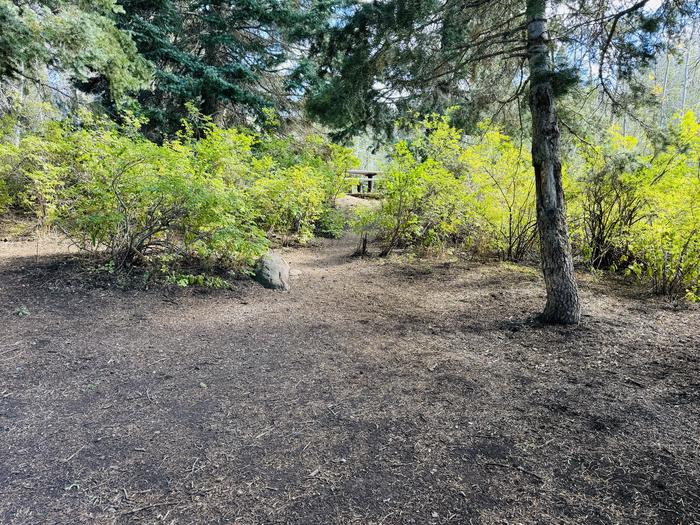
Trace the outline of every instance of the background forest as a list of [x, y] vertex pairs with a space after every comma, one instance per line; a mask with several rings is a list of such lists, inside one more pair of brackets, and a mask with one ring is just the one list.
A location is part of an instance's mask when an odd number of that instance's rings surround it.
[[[338, 237], [349, 227], [386, 256], [398, 248], [420, 254], [451, 252], [464, 256], [535, 262], [539, 255], [532, 160], [522, 61], [512, 71], [502, 64], [520, 59], [504, 53], [470, 67], [468, 81], [427, 87], [422, 97], [404, 97], [402, 87], [365, 76], [391, 62], [398, 79], [407, 77], [400, 60], [360, 48], [354, 53], [341, 47], [367, 5], [343, 2], [125, 0], [25, 2], [0, 0], [0, 211], [6, 232], [54, 230], [66, 235], [105, 270], [118, 273], [141, 267], [149, 279], [158, 276], [181, 285], [225, 286], [229, 276], [245, 272], [273, 244], [305, 243], [315, 235]], [[695, 22], [681, 9], [672, 25], [664, 3], [643, 12], [651, 37], [639, 59], [616, 65], [628, 69], [613, 82], [604, 77], [603, 59], [581, 43], [570, 12], [559, 6], [552, 19], [558, 43], [551, 48], [562, 133], [562, 164], [570, 239], [577, 264], [590, 270], [618, 272], [640, 281], [656, 293], [700, 300], [700, 40]], [[359, 167], [370, 146], [384, 175], [380, 205], [360, 208], [348, 217], [337, 201], [352, 185], [346, 170]], [[634, 28], [624, 26], [607, 46], [629, 46]], [[414, 62], [431, 61], [432, 39], [412, 52]], [[448, 23], [433, 31], [445, 42], [455, 37]], [[387, 25], [395, 29], [403, 23], [400, 3]], [[602, 18], [612, 36], [619, 18]], [[344, 85], [335, 81], [333, 70], [343, 70]], [[474, 42], [480, 41], [477, 27], [472, 29]], [[418, 79], [425, 71], [409, 71]]]

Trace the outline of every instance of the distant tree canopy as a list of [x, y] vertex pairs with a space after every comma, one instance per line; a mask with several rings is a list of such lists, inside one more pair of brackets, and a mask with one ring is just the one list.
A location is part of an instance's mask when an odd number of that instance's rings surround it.
[[[526, 51], [526, 2], [522, 0], [471, 1], [449, 0], [386, 0], [367, 2], [356, 0], [95, 0], [40, 0], [29, 3], [18, 0], [0, 0], [0, 79], [22, 79], [55, 89], [70, 81], [80, 90], [99, 95], [99, 102], [115, 115], [127, 107], [146, 116], [149, 136], [160, 139], [173, 136], [189, 102], [221, 125], [249, 124], [264, 119], [265, 109], [272, 106], [285, 122], [306, 115], [319, 120], [345, 138], [371, 127], [390, 135], [400, 118], [452, 109], [452, 123], [468, 130], [487, 112], [508, 111], [513, 122], [522, 115], [519, 104], [529, 82]], [[628, 107], [631, 99], [654, 99], [639, 73], [647, 63], [669, 56], [663, 49], [666, 43], [693, 40], [681, 27], [698, 8], [698, 0], [594, 2], [547, 2], [552, 63], [551, 82], [556, 95], [578, 85], [596, 86], [617, 110]], [[685, 82], [678, 98], [694, 99]], [[695, 68], [691, 55], [686, 56], [685, 76]], [[55, 82], [52, 72], [60, 73], [61, 83]]]
[[[77, 0], [44, 0], [28, 3], [17, 0], [0, 0], [0, 80], [32, 81], [34, 85], [57, 90], [57, 84], [68, 82], [82, 91], [98, 96], [101, 105], [115, 115], [128, 108], [147, 117], [146, 129], [153, 138], [161, 139], [173, 136], [187, 112], [186, 104], [193, 103], [198, 111], [223, 125], [248, 124], [265, 119], [265, 108], [272, 108], [285, 118], [302, 116], [301, 102], [315, 71], [308, 60], [308, 49], [311, 36], [325, 29], [336, 0], [248, 0], [244, 1], [224, 0], [99, 0], [92, 2]], [[52, 72], [60, 74], [61, 83], [48, 79]]]

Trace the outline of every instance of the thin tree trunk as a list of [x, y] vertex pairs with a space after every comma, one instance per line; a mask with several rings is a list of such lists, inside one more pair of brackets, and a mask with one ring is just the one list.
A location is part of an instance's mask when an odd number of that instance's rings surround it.
[[[24, 74], [25, 66], [23, 61], [20, 67], [21, 73], [18, 83], [18, 96], [19, 102], [17, 107], [21, 110], [24, 106], [25, 90], [25, 79]], [[20, 119], [17, 119], [16, 123], [14, 127], [14, 142], [15, 146], [19, 146], [21, 139], [21, 132]]]
[[566, 219], [560, 156], [559, 132], [551, 80], [552, 68], [549, 60], [546, 27], [546, 0], [527, 0], [528, 32], [528, 57], [530, 72], [530, 106], [532, 117], [532, 156], [536, 182], [537, 221], [540, 238], [542, 265], [547, 295], [546, 307], [540, 317], [544, 322], [560, 324], [576, 324], [580, 321], [581, 311], [570, 246]]
[[669, 64], [669, 55], [668, 50], [665, 55], [665, 64], [663, 85], [662, 88], [661, 101], [659, 109], [659, 125], [662, 127], [666, 119], [665, 110], [665, 104], [667, 97], [668, 82]]
[[684, 65], [683, 81], [680, 108], [681, 111], [685, 110], [686, 106], [687, 88], [688, 82], [689, 64], [691, 44], [693, 40], [694, 35], [695, 31], [694, 25], [691, 31], [690, 38], [686, 42], [686, 47]]

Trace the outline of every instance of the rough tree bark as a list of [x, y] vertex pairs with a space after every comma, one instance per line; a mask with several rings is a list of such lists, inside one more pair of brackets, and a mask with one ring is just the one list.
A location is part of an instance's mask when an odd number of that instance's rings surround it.
[[[208, 82], [204, 82], [202, 86], [202, 98], [201, 111], [203, 115], [211, 117], [214, 123], [218, 125], [222, 125], [222, 121], [220, 111], [220, 102], [214, 86], [209, 85]], [[208, 43], [205, 47], [205, 58], [207, 66], [216, 64], [216, 50], [214, 44]]]
[[546, 0], [527, 0], [528, 42], [528, 60], [530, 72], [530, 105], [532, 120], [532, 157], [536, 180], [537, 221], [540, 238], [542, 266], [547, 296], [546, 306], [540, 317], [544, 322], [558, 324], [576, 324], [580, 321], [581, 311], [567, 227], [562, 179], [559, 140], [560, 136], [555, 108], [552, 84], [552, 68], [547, 43]]

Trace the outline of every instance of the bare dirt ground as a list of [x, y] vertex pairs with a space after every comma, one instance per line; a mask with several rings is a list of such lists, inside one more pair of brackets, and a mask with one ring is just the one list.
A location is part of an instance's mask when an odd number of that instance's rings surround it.
[[290, 293], [275, 293], [245, 281], [224, 292], [187, 289], [124, 290], [87, 283], [70, 260], [41, 245], [38, 259], [34, 243], [0, 243], [0, 524], [125, 524], [129, 523], [352, 524], [691, 524], [700, 522], [700, 308], [681, 308], [643, 295], [639, 290], [581, 276], [586, 315], [579, 328], [541, 327], [530, 320], [543, 304], [542, 284], [536, 270], [466, 262], [353, 259], [350, 241], [325, 242], [319, 246], [283, 252], [296, 272]]

